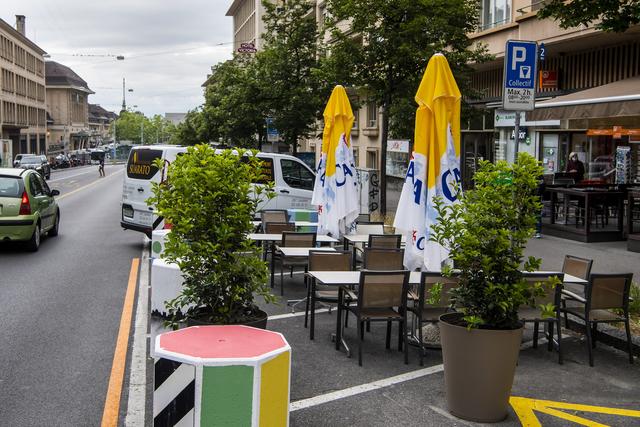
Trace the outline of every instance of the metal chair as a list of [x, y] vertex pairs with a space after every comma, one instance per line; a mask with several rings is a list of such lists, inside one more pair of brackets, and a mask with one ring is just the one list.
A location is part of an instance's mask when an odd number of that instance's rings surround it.
[[[286, 231], [282, 233], [281, 247], [299, 247], [316, 248], [316, 233], [302, 233]], [[305, 266], [305, 274], [307, 270], [307, 257], [295, 257], [297, 256], [288, 257], [274, 253], [274, 254], [280, 263], [280, 273], [281, 295], [283, 295], [283, 273], [284, 267], [289, 267], [291, 270], [291, 277], [293, 277], [293, 268], [297, 266]], [[306, 283], [306, 276], [305, 278], [305, 285]]]
[[358, 364], [362, 367], [362, 344], [364, 337], [364, 322], [382, 321], [387, 322], [386, 339], [386, 348], [390, 349], [391, 329], [391, 322], [398, 322], [400, 331], [398, 345], [398, 351], [404, 350], [404, 362], [408, 365], [408, 352], [406, 340], [407, 316], [407, 297], [409, 276], [410, 272], [406, 270], [396, 271], [369, 271], [365, 270], [361, 272], [356, 305], [352, 305], [353, 297], [350, 290], [343, 286], [339, 288], [337, 325], [336, 330], [336, 350], [339, 350], [343, 335], [342, 312], [347, 311], [353, 313], [357, 319], [357, 330], [359, 338], [358, 351]]
[[362, 222], [370, 222], [370, 214], [366, 213], [360, 213], [356, 219], [356, 221], [357, 223]]
[[260, 216], [262, 224], [262, 229], [266, 230], [265, 225], [270, 222], [281, 223], [288, 223], [289, 221], [288, 214], [286, 210], [278, 209], [266, 209], [260, 211]]
[[[518, 310], [518, 316], [521, 321], [534, 324], [533, 343], [533, 348], [537, 348], [539, 331], [539, 323], [545, 323], [548, 327], [548, 351], [553, 350], [553, 336], [554, 326], [556, 327], [558, 338], [558, 350], [559, 364], [563, 364], [563, 357], [561, 347], [561, 330], [560, 301], [562, 289], [562, 284], [558, 282], [553, 287], [553, 289], [547, 289], [546, 295], [533, 298], [528, 305], [521, 306]], [[529, 286], [532, 288], [539, 283], [548, 284], [557, 275], [542, 273], [525, 273], [524, 278]], [[540, 306], [550, 303], [556, 307], [556, 316], [552, 318], [542, 317]]]
[[356, 230], [355, 234], [367, 234], [365, 235], [374, 234], [384, 234], [384, 222], [366, 222], [362, 221], [356, 223]]
[[[309, 251], [308, 268], [309, 271], [351, 271], [351, 253], [347, 251], [337, 251], [333, 252], [321, 251]], [[306, 303], [304, 327], [307, 327], [307, 323], [309, 312], [311, 310], [310, 331], [310, 339], [314, 340], [315, 316], [315, 303], [317, 302], [337, 304], [338, 300], [338, 288], [325, 286], [319, 287], [313, 278], [307, 288], [308, 290]]]
[[264, 230], [266, 234], [280, 234], [284, 232], [295, 232], [296, 228], [295, 223], [283, 222], [284, 223], [276, 222], [266, 222]]
[[[563, 263], [562, 272], [569, 275], [577, 277], [581, 279], [588, 280], [590, 275], [593, 263], [593, 260], [566, 254]], [[566, 308], [567, 299], [565, 296], [565, 292], [569, 292], [581, 296], [583, 299], [585, 295], [585, 286], [577, 284], [568, 283], [564, 284], [563, 295], [561, 302], [562, 306]], [[568, 325], [568, 317], [565, 311], [564, 318], [565, 316], [565, 325]]]
[[[438, 323], [441, 315], [453, 310], [450, 295], [450, 291], [457, 286], [459, 280], [458, 276], [446, 277], [440, 273], [434, 272], [422, 272], [417, 294], [410, 291], [408, 297], [413, 301], [413, 305], [408, 305], [408, 310], [414, 314], [418, 330], [418, 335], [417, 339], [420, 350], [420, 365], [423, 366], [424, 353], [426, 349], [423, 341], [422, 326], [425, 323]], [[439, 302], [436, 304], [428, 304], [431, 294], [431, 290], [437, 283], [442, 285]], [[416, 330], [413, 326], [411, 334]]]
[[364, 253], [364, 257], [363, 268], [367, 270], [403, 270], [404, 268], [403, 262], [404, 256], [404, 250], [396, 248], [365, 248]]
[[[370, 234], [368, 241], [367, 248], [401, 248], [401, 240], [402, 236], [399, 234]], [[354, 270], [356, 267], [357, 263], [362, 262], [362, 254], [364, 249], [354, 244], [354, 256], [353, 254]]]
[[[629, 361], [633, 365], [633, 354], [629, 320], [629, 295], [633, 274], [628, 272], [623, 274], [591, 274], [585, 293], [585, 298], [565, 291], [564, 295], [581, 304], [580, 306], [565, 307], [561, 308], [563, 312], [574, 315], [584, 321], [586, 334], [590, 366], [594, 366], [592, 349], [596, 347], [597, 333], [597, 324], [602, 323], [624, 323], [627, 337]], [[620, 315], [611, 310], [620, 310], [624, 314]]]

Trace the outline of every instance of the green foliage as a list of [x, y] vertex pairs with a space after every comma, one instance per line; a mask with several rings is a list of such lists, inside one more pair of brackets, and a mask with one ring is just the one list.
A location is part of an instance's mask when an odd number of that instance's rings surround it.
[[615, 32], [623, 32], [632, 26], [640, 23], [640, 0], [572, 0], [570, 3], [563, 0], [548, 0], [544, 2], [544, 7], [538, 13], [538, 18], [545, 18], [550, 17], [559, 21], [562, 28], [566, 28], [575, 27], [581, 25], [589, 25], [594, 22], [599, 21], [594, 27], [604, 31]]
[[165, 248], [166, 259], [179, 265], [184, 278], [183, 292], [176, 298], [166, 303], [173, 323], [181, 319], [183, 313], [188, 317], [195, 317], [204, 313], [208, 322], [223, 324], [235, 323], [249, 317], [258, 309], [253, 300], [255, 295], [263, 296], [267, 301], [273, 301], [267, 282], [268, 272], [266, 263], [262, 261], [259, 250], [246, 236], [253, 228], [251, 223], [260, 197], [265, 191], [271, 195], [271, 187], [252, 186], [261, 176], [260, 159], [240, 149], [236, 155], [228, 149], [217, 155], [214, 149], [204, 144], [188, 148], [187, 153], [178, 157], [168, 168], [166, 182], [153, 185], [153, 196], [147, 201], [151, 205], [155, 204], [160, 215], [173, 226]]
[[630, 296], [631, 300], [629, 304], [629, 313], [636, 316], [640, 316], [640, 286], [637, 282], [633, 282], [630, 289]]
[[[413, 126], [416, 105], [413, 98], [429, 59], [434, 53], [441, 52], [446, 56], [462, 92], [467, 94], [471, 72], [469, 63], [482, 62], [490, 58], [483, 46], [473, 45], [467, 35], [475, 30], [477, 24], [478, 2], [474, 0], [328, 0], [327, 5], [330, 16], [329, 27], [336, 42], [331, 49], [332, 56], [346, 50], [343, 56], [351, 60], [342, 64], [343, 68], [351, 71], [354, 83], [381, 106], [389, 108], [390, 128], [397, 137], [409, 137], [413, 136]], [[342, 23], [348, 19], [352, 30], [345, 34]]]
[[[495, 163], [483, 162], [474, 177], [476, 185], [474, 189], [464, 193], [459, 204], [445, 205], [441, 199], [435, 205], [441, 221], [432, 227], [431, 239], [449, 249], [455, 268], [460, 270], [459, 285], [451, 292], [453, 301], [457, 307], [461, 307], [469, 327], [482, 327], [498, 329], [511, 329], [519, 326], [517, 311], [521, 305], [530, 304], [535, 297], [543, 295], [545, 291], [542, 284], [537, 284], [532, 291], [523, 278], [522, 269], [529, 272], [540, 267], [540, 260], [532, 257], [525, 260], [523, 254], [527, 243], [534, 233], [537, 215], [542, 207], [537, 193], [538, 179], [543, 171], [537, 160], [526, 153], [520, 153], [517, 162], [511, 165], [503, 161]], [[544, 312], [549, 307], [540, 307]]]
[[[112, 126], [115, 126], [116, 132], [116, 137], [117, 141], [126, 140], [132, 141], [136, 144], [143, 144], [166, 143], [171, 140], [176, 132], [176, 128], [172, 122], [159, 115], [148, 118], [140, 112], [123, 111]], [[113, 133], [113, 127], [110, 132]]]

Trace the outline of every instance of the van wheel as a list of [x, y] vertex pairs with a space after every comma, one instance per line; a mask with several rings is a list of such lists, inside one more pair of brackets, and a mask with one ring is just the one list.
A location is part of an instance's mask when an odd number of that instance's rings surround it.
[[34, 252], [38, 251], [40, 244], [40, 231], [41, 233], [40, 225], [41, 224], [37, 223], [32, 236], [30, 240], [28, 241], [27, 245], [27, 249], [32, 252]]
[[58, 235], [59, 227], [60, 215], [60, 211], [58, 210], [57, 209], [55, 223], [54, 222], [54, 227], [48, 231], [48, 236], [53, 237], [54, 237]]

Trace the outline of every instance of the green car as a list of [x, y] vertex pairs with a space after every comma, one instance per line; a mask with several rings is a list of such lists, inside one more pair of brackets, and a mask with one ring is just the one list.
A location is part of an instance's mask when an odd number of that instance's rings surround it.
[[40, 245], [41, 234], [46, 232], [50, 236], [56, 236], [58, 233], [60, 217], [60, 211], [54, 196], [59, 194], [59, 190], [50, 190], [42, 176], [34, 170], [24, 169], [0, 168], [0, 242], [13, 241], [19, 241], [26, 242], [27, 248], [32, 251], [37, 251]]

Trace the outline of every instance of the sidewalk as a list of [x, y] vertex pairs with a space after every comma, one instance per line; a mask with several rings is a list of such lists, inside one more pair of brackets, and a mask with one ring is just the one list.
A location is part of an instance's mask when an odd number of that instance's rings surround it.
[[[445, 402], [441, 351], [429, 350], [423, 367], [419, 366], [417, 348], [410, 347], [409, 365], [404, 365], [402, 353], [397, 351], [394, 338], [390, 351], [384, 348], [385, 326], [374, 323], [365, 337], [362, 368], [358, 366], [357, 357], [347, 358], [343, 351], [336, 351], [330, 337], [335, 328], [336, 313], [319, 310], [316, 319], [316, 339], [309, 341], [309, 330], [304, 327], [304, 311], [292, 314], [290, 308], [283, 303], [263, 307], [270, 315], [268, 329], [283, 333], [292, 348], [291, 401], [290, 426], [459, 426], [478, 425], [454, 418], [448, 413]], [[615, 409], [640, 411], [640, 360], [631, 366], [625, 353], [600, 343], [594, 351], [595, 367], [589, 367], [584, 336], [563, 329], [563, 349], [565, 360], [563, 365], [557, 364], [557, 353], [547, 351], [544, 339], [536, 350], [531, 347], [532, 326], [525, 329], [525, 336], [511, 396], [523, 397], [525, 408], [548, 401], [604, 407], [599, 409], [573, 406], [568, 409], [548, 410], [554, 416], [539, 411], [525, 410], [521, 420], [511, 408], [508, 418], [499, 426], [537, 425], [531, 416], [544, 426], [568, 426], [573, 415], [606, 425], [637, 426], [640, 420], [625, 414], [615, 413]], [[588, 244], [546, 236], [530, 241], [526, 254], [543, 258], [542, 270], [560, 270], [565, 253], [594, 259], [593, 272], [634, 272], [635, 279], [640, 281], [640, 256], [626, 251], [625, 242]], [[306, 296], [301, 274], [294, 274], [293, 278], [285, 275], [285, 300]], [[358, 342], [352, 323], [345, 333], [345, 338], [353, 349]], [[161, 321], [152, 317], [152, 337], [162, 330]], [[279, 291], [278, 277], [275, 291]], [[394, 325], [393, 336], [398, 332]], [[304, 304], [297, 307], [304, 310]]]

